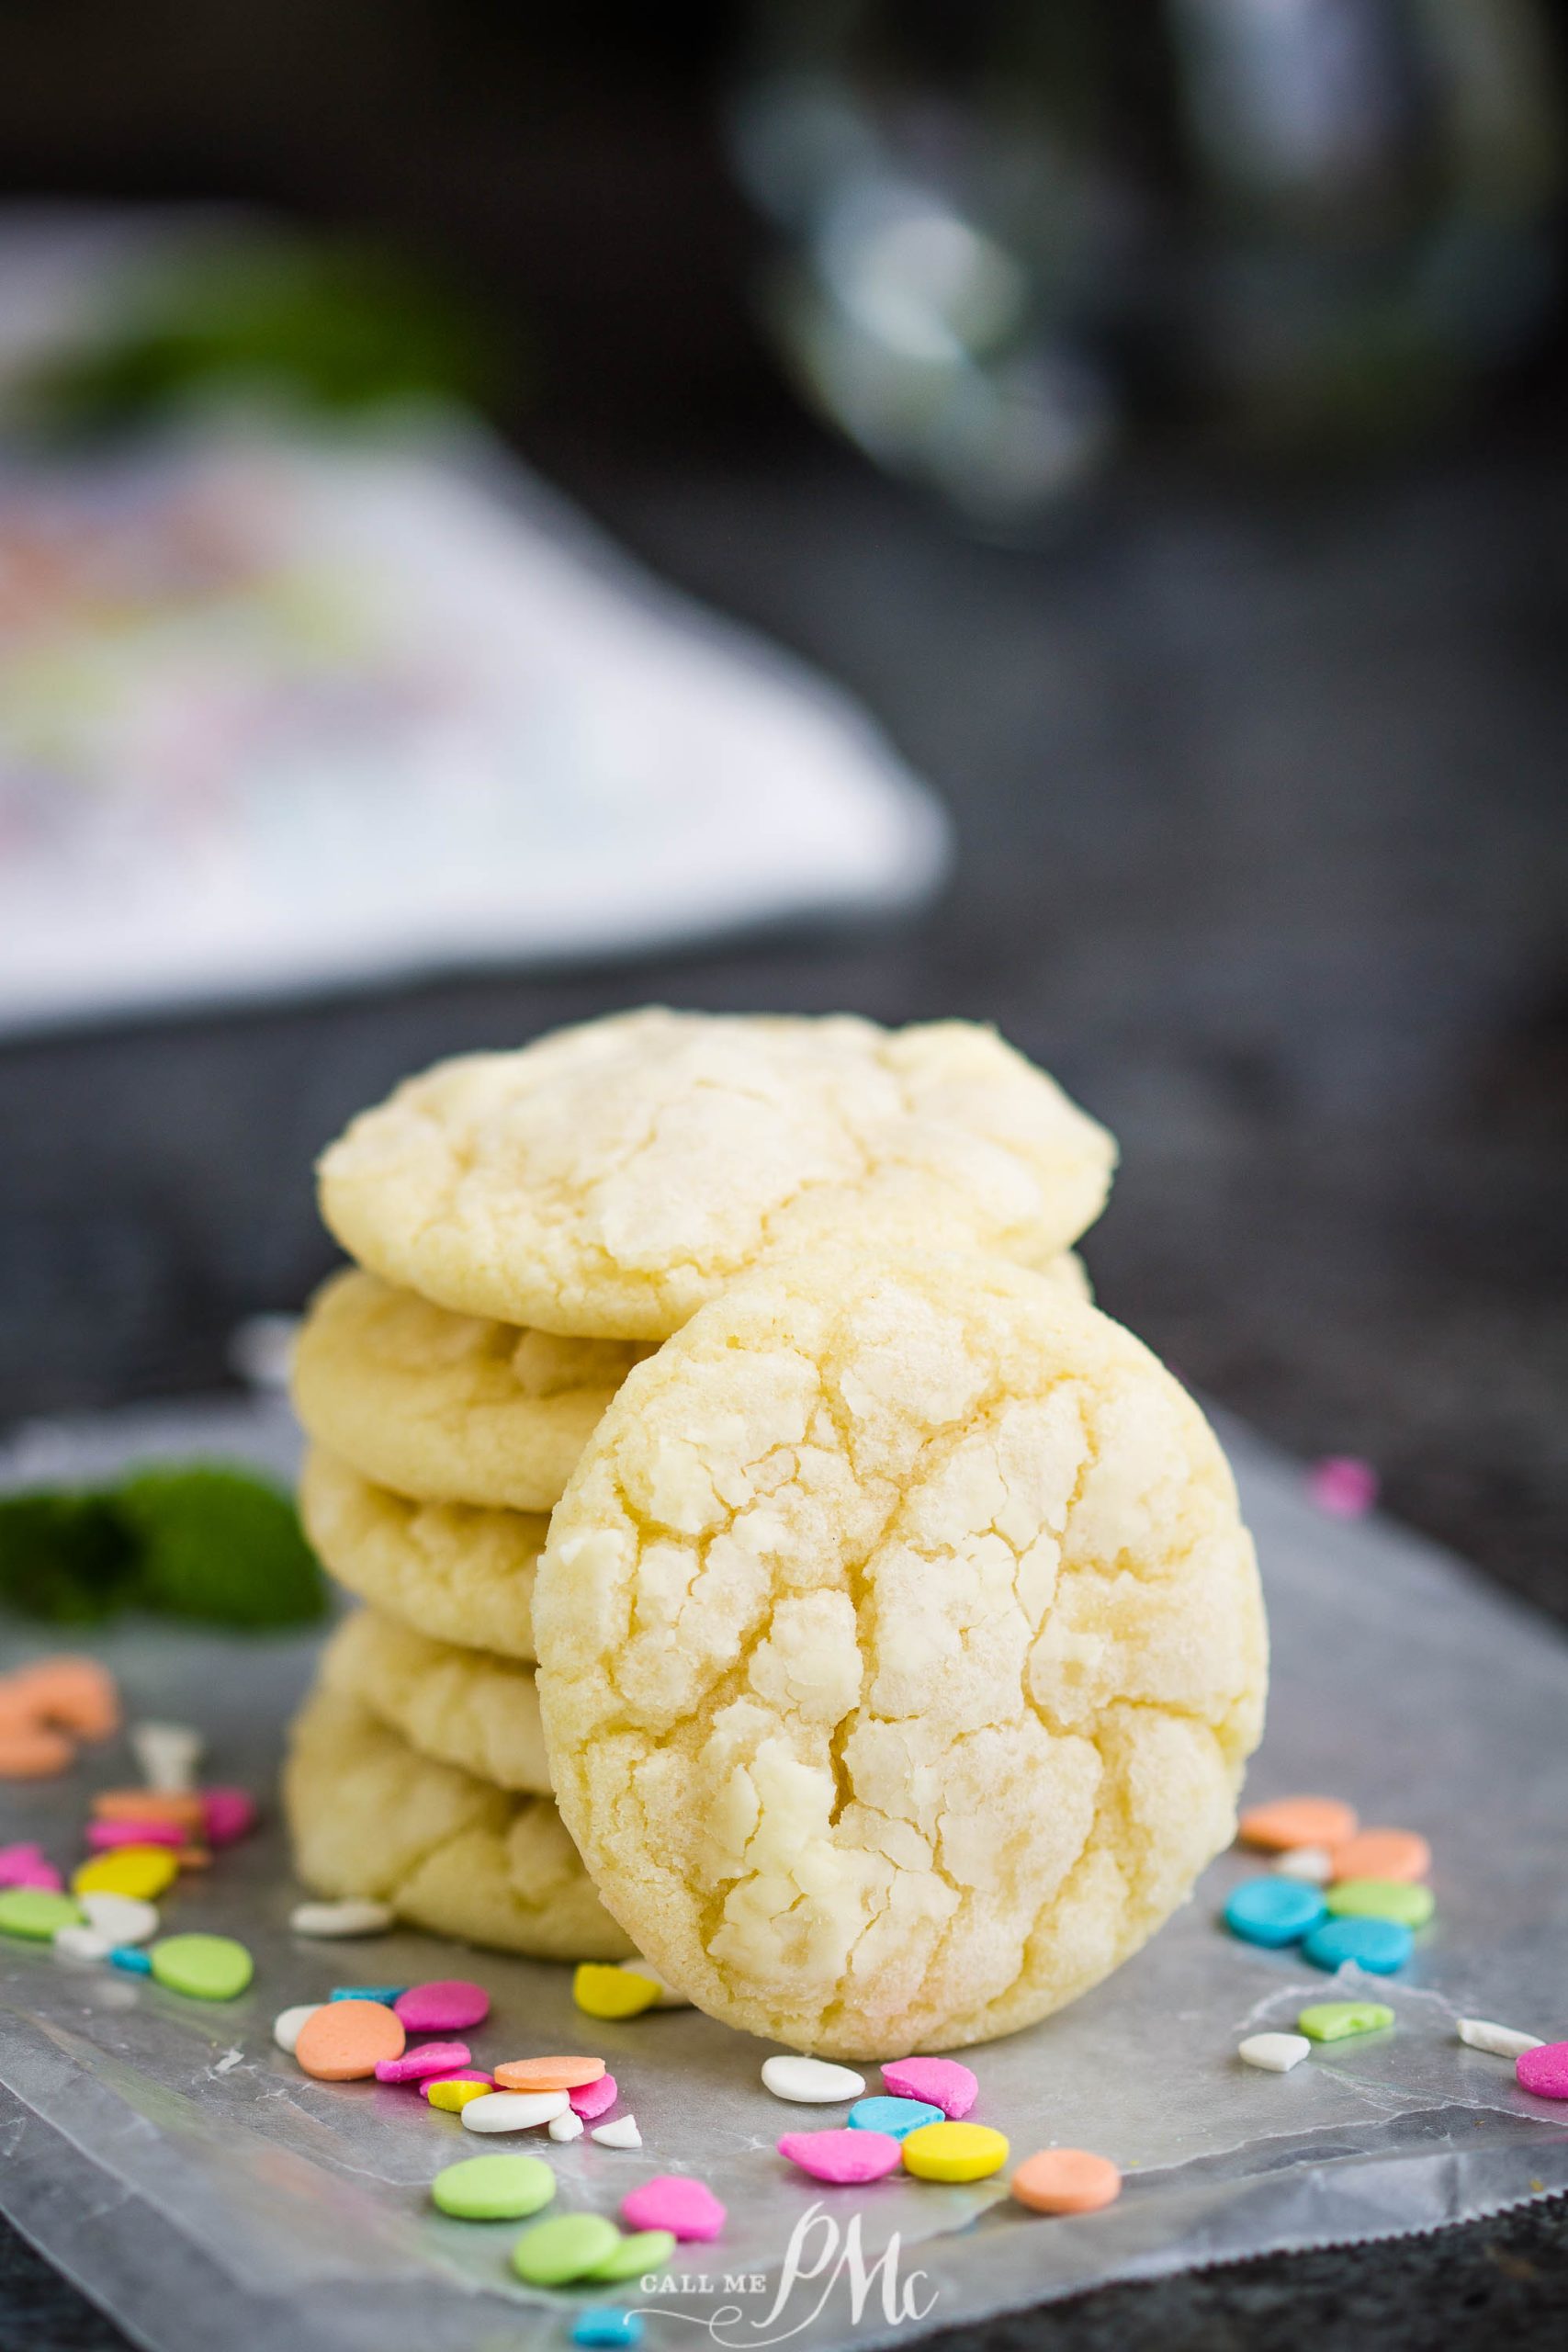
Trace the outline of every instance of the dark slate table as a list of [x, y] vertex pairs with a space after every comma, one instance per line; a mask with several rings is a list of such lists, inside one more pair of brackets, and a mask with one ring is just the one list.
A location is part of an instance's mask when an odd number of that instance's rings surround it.
[[[1146, 486], [1034, 553], [964, 543], [926, 510], [801, 432], [740, 464], [591, 463], [563, 433], [546, 450], [557, 476], [661, 569], [822, 661], [864, 695], [951, 801], [960, 831], [959, 871], [943, 902], [901, 927], [771, 940], [571, 977], [450, 978], [372, 997], [16, 1044], [0, 1054], [0, 1418], [214, 1385], [242, 1314], [296, 1306], [331, 1256], [310, 1208], [310, 1159], [347, 1114], [408, 1069], [459, 1047], [513, 1043], [552, 1023], [650, 997], [710, 1008], [853, 1008], [888, 1021], [953, 1012], [996, 1020], [1120, 1132], [1125, 1158], [1113, 1204], [1087, 1250], [1103, 1300], [1200, 1385], [1303, 1453], [1354, 1450], [1378, 1463], [1390, 1509], [1459, 1547], [1539, 1605], [1568, 1618], [1564, 1182], [1568, 1006], [1563, 786], [1568, 485], [1540, 434], [1391, 481], [1241, 499], [1177, 482]], [[1416, 2243], [1291, 2258], [1092, 2297], [964, 2335], [965, 2352], [1051, 2338], [1065, 2352], [1167, 2352], [1561, 2346], [1568, 2333], [1568, 2206], [1558, 2203]], [[0, 2352], [105, 2347], [124, 2341], [12, 2236], [0, 2237]]]

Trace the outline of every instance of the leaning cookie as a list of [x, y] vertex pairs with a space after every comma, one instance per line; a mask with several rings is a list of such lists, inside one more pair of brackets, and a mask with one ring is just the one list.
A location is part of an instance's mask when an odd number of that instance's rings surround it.
[[293, 1724], [282, 1788], [297, 1875], [314, 1892], [329, 1897], [365, 1896], [389, 1904], [401, 1919], [437, 1933], [546, 1961], [613, 1960], [629, 1956], [631, 1945], [599, 1901], [554, 1806], [547, 1798], [513, 1796], [452, 1767], [423, 1758], [355, 1701], [321, 1688], [311, 1694]]
[[434, 1638], [531, 1662], [534, 1653], [531, 1609], [536, 1565], [548, 1523], [541, 1516], [462, 1505], [419, 1502], [370, 1481], [318, 1445], [307, 1451], [298, 1496], [305, 1532], [328, 1572], [349, 1590]]
[[297, 1340], [292, 1378], [293, 1403], [309, 1435], [366, 1476], [417, 1498], [547, 1512], [558, 1498], [586, 1441], [631, 1364], [648, 1351], [633, 1342], [571, 1339], [454, 1312], [355, 1269], [333, 1276], [313, 1299]]
[[1140, 1946], [1232, 1836], [1235, 1788], [1261, 1726], [1267, 1643], [1254, 1559], [1224, 1457], [1197, 1408], [1137, 1340], [1057, 1284], [991, 1260], [941, 1256], [880, 1265], [846, 1252], [760, 1269], [628, 1375], [555, 1512], [534, 1596], [539, 1694], [558, 1805], [597, 1885], [640, 1950], [714, 2016], [797, 2049], [863, 2058], [970, 2043], [1027, 2025], [1084, 1992]]
[[321, 1214], [349, 1254], [384, 1278], [463, 1312], [566, 1334], [660, 1340], [763, 1256], [845, 1238], [897, 1250], [943, 1242], [1041, 1266], [1079, 1237], [1103, 1205], [1114, 1159], [1113, 1139], [991, 1030], [954, 1021], [889, 1032], [862, 1019], [717, 1016], [646, 1010], [558, 1033], [517, 1052], [472, 1055], [434, 1067], [354, 1121], [320, 1163]]
[[489, 1653], [432, 1639], [373, 1607], [355, 1610], [336, 1631], [321, 1655], [318, 1676], [323, 1688], [355, 1700], [425, 1757], [454, 1765], [506, 1791], [548, 1794], [551, 1785], [532, 1669]]

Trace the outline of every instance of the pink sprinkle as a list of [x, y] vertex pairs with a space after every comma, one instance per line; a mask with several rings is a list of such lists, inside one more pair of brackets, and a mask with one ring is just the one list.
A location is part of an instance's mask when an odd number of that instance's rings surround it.
[[627, 2194], [620, 2208], [621, 2219], [631, 2231], [667, 2230], [682, 2242], [708, 2242], [719, 2236], [726, 2220], [726, 2209], [703, 2182], [688, 2176], [664, 2175], [653, 2177]]
[[833, 2184], [858, 2185], [879, 2179], [898, 2169], [902, 2160], [901, 2143], [891, 2135], [874, 2131], [831, 2128], [814, 2132], [785, 2133], [777, 2143], [779, 2152], [816, 2179]]
[[472, 2082], [488, 2085], [493, 2084], [493, 2076], [480, 2070], [469, 2067], [422, 2079], [418, 2085], [420, 2094], [427, 2098], [432, 2088], [438, 2084], [457, 2082]]
[[978, 2095], [978, 2082], [973, 2072], [960, 2062], [940, 2057], [914, 2057], [884, 2064], [880, 2069], [884, 2085], [889, 2093], [939, 2106], [949, 2120], [958, 2120], [968, 2114]]
[[201, 1791], [201, 1798], [207, 1842], [213, 1847], [226, 1846], [241, 1839], [254, 1826], [258, 1812], [254, 1801], [245, 1790], [235, 1787], [216, 1787]]
[[1354, 1456], [1328, 1456], [1316, 1463], [1309, 1473], [1308, 1490], [1314, 1504], [1327, 1514], [1348, 1520], [1367, 1515], [1376, 1505], [1380, 1489], [1378, 1475], [1370, 1464]]
[[87, 1826], [86, 1842], [93, 1851], [106, 1851], [130, 1845], [142, 1845], [184, 1848], [187, 1835], [182, 1826], [164, 1820], [136, 1822], [120, 1819], [93, 1821]]
[[378, 2062], [375, 2070], [376, 2079], [384, 2083], [408, 2083], [440, 2075], [448, 2075], [469, 2065], [471, 2053], [468, 2046], [460, 2041], [427, 2042], [397, 2057]]
[[31, 1852], [20, 1848], [13, 1847], [0, 1850], [0, 1887], [53, 1892], [62, 1892], [63, 1883], [61, 1873], [33, 1849]]
[[393, 2004], [394, 2012], [410, 2032], [459, 2032], [481, 2025], [490, 2014], [490, 1996], [483, 1987], [468, 1980], [437, 1980], [415, 1985], [403, 1992]]
[[607, 2073], [589, 2084], [571, 2089], [568, 2095], [571, 2109], [585, 2120], [592, 2120], [604, 2114], [615, 2104], [617, 2095], [615, 2079]]
[[1568, 2100], [1568, 2041], [1557, 2041], [1526, 2051], [1516, 2061], [1516, 2075], [1521, 2087], [1540, 2098], [1557, 2100]]

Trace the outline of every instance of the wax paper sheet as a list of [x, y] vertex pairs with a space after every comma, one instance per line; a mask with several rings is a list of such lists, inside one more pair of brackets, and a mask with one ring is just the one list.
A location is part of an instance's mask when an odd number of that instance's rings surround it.
[[[1376, 1984], [1398, 2018], [1392, 2032], [1323, 2049], [1286, 2078], [1246, 2069], [1233, 2054], [1244, 2031], [1288, 2025], [1303, 1999], [1331, 1987], [1299, 1958], [1241, 1946], [1214, 1924], [1226, 1888], [1257, 1864], [1223, 1857], [1186, 1909], [1114, 1979], [1056, 2018], [975, 2053], [982, 2118], [1008, 2132], [1017, 2155], [1051, 2143], [1102, 2149], [1128, 2172], [1122, 2201], [1092, 2217], [1049, 2221], [1022, 2212], [998, 2182], [944, 2189], [898, 2177], [863, 2190], [819, 2190], [773, 2152], [780, 2130], [833, 2119], [772, 2100], [757, 2079], [766, 2046], [684, 2011], [592, 2027], [571, 2005], [567, 1972], [468, 1952], [413, 1933], [328, 1947], [289, 1935], [292, 1887], [276, 1824], [177, 1898], [178, 1922], [239, 1934], [257, 1956], [254, 1989], [225, 2007], [186, 2002], [146, 1983], [9, 1944], [0, 1953], [0, 2205], [54, 2261], [154, 2352], [208, 2352], [214, 2340], [263, 2352], [491, 2352], [565, 2342], [579, 2298], [537, 2294], [510, 2278], [511, 2225], [460, 2225], [434, 2215], [424, 2190], [440, 2165], [481, 2145], [405, 2089], [311, 2083], [271, 2042], [274, 2013], [345, 1982], [402, 1982], [458, 1972], [483, 1979], [496, 2004], [478, 2056], [590, 2045], [604, 2053], [644, 2135], [640, 2153], [543, 2143], [559, 2177], [558, 2205], [613, 2212], [627, 2188], [660, 2170], [699, 2172], [728, 2205], [722, 2240], [687, 2250], [671, 2292], [620, 2291], [649, 2312], [649, 2346], [796, 2344], [816, 2352], [905, 2337], [1097, 2285], [1258, 2254], [1426, 2230], [1568, 2186], [1568, 2109], [1520, 2093], [1511, 2064], [1457, 2044], [1455, 2016], [1479, 2013], [1551, 2037], [1568, 2032], [1568, 1883], [1562, 1867], [1568, 1807], [1568, 1644], [1449, 1558], [1385, 1523], [1337, 1523], [1310, 1507], [1298, 1469], [1227, 1429], [1269, 1589], [1276, 1661], [1268, 1738], [1251, 1776], [1254, 1794], [1317, 1788], [1351, 1796], [1366, 1817], [1422, 1827], [1436, 1846], [1438, 1915], [1403, 1975]], [[311, 1670], [311, 1640], [239, 1641], [139, 1628], [102, 1643], [137, 1713], [196, 1721], [209, 1734], [214, 1774], [265, 1786], [276, 1773], [282, 1723]], [[0, 1476], [102, 1467], [127, 1453], [220, 1448], [288, 1464], [293, 1439], [282, 1408], [261, 1406], [26, 1432], [0, 1463]], [[0, 1837], [38, 1836], [67, 1860], [76, 1851], [88, 1774], [6, 1794]], [[119, 1749], [93, 1758], [93, 1778], [126, 1777]]]

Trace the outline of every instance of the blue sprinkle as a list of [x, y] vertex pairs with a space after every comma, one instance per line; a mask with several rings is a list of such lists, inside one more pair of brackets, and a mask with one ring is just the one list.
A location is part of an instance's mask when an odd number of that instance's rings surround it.
[[1325, 1916], [1325, 1904], [1319, 1887], [1281, 1875], [1270, 1875], [1251, 1878], [1235, 1888], [1224, 1905], [1224, 1920], [1234, 1935], [1259, 1946], [1275, 1949], [1295, 1942], [1317, 1928]]
[[141, 1948], [131, 1946], [111, 1947], [107, 1956], [111, 1964], [129, 1973], [148, 1975], [152, 1974], [152, 1962], [149, 1954]]
[[945, 2110], [934, 2104], [899, 2097], [876, 2095], [861, 2098], [851, 2108], [847, 2120], [848, 2128], [882, 2132], [900, 2141], [913, 2131], [927, 2124], [945, 2121]]
[[408, 1988], [400, 1986], [343, 1986], [333, 1988], [329, 1996], [329, 2001], [363, 2000], [391, 2007]]
[[1388, 1974], [1402, 1967], [1411, 1955], [1414, 1940], [1411, 1929], [1394, 1921], [1368, 1917], [1333, 1917], [1313, 1930], [1303, 1944], [1304, 1956], [1314, 1965], [1332, 1972], [1349, 1962], [1371, 1973]]
[[585, 2308], [575, 2320], [571, 2332], [571, 2340], [576, 2346], [592, 2347], [634, 2346], [640, 2342], [644, 2330], [643, 2317], [639, 2312], [613, 2306]]

